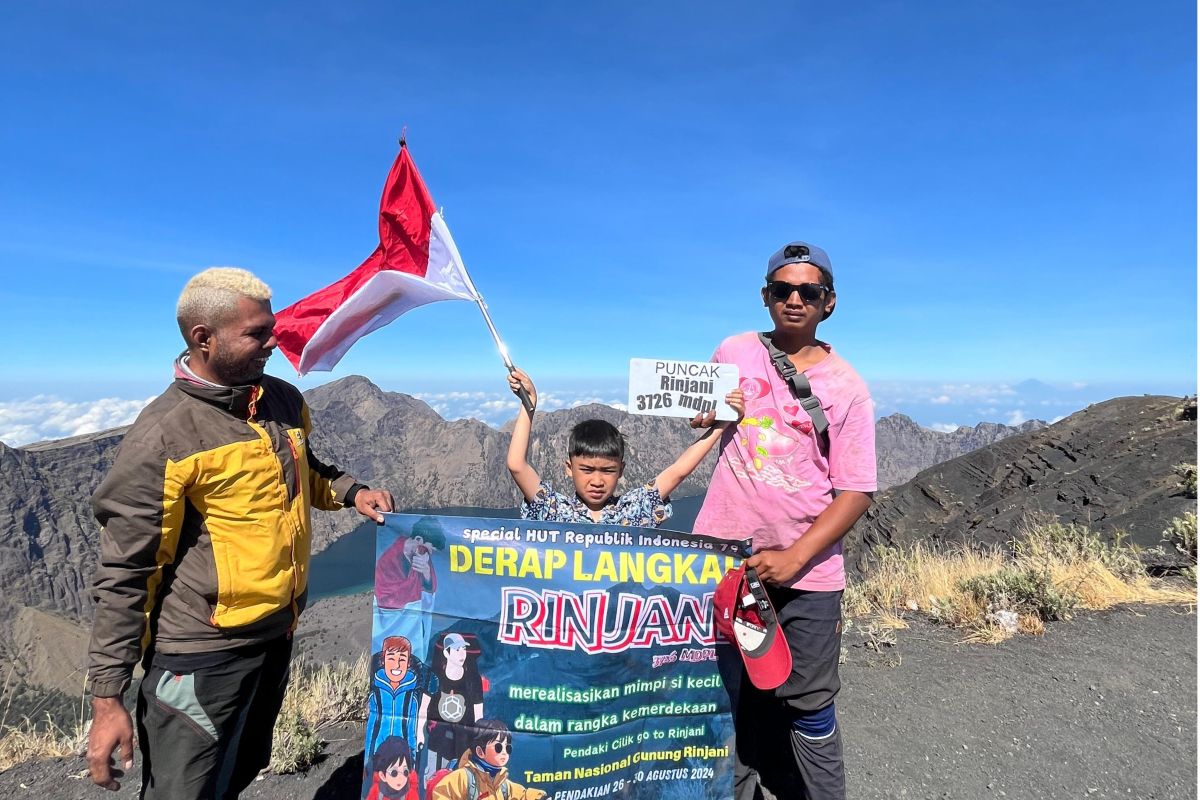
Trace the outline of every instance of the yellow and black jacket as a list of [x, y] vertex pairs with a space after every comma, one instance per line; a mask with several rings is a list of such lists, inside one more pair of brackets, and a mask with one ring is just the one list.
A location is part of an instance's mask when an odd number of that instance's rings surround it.
[[301, 393], [288, 383], [265, 375], [260, 386], [220, 387], [199, 384], [178, 373], [175, 382], [143, 411], [124, 438], [113, 467], [92, 498], [93, 510], [102, 528], [100, 558], [92, 593], [95, 612], [89, 658], [89, 678], [92, 695], [106, 698], [126, 691], [134, 666], [151, 647], [164, 654], [190, 654], [225, 650], [266, 642], [293, 629], [306, 600], [311, 538], [310, 508], [341, 509], [357, 485], [352, 477], [317, 460], [308, 449], [309, 415]]

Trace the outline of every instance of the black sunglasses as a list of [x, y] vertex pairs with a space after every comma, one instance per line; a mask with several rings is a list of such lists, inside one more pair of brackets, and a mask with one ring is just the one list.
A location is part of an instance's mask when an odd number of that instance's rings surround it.
[[828, 292], [828, 287], [818, 283], [810, 283], [794, 284], [783, 281], [776, 280], [768, 282], [766, 287], [771, 298], [777, 301], [786, 301], [794, 292], [798, 292], [802, 301], [808, 304], [818, 303]]
[[497, 755], [503, 752], [511, 754], [512, 750], [512, 745], [511, 741], [502, 743], [498, 742], [492, 743], [492, 747]]

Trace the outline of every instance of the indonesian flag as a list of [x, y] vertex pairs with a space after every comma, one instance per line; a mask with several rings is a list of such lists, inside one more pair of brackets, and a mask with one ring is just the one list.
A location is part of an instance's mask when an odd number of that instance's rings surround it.
[[331, 370], [358, 339], [382, 327], [417, 306], [443, 300], [479, 300], [478, 295], [463, 264], [457, 248], [403, 142], [388, 176], [381, 199], [379, 222], [379, 245], [369, 258], [343, 279], [306, 297], [277, 313], [275, 332], [279, 347], [300, 374]]

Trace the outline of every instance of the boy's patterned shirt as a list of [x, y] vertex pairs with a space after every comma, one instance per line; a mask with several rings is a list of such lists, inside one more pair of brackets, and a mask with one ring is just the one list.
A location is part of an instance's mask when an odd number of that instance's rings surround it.
[[664, 501], [659, 492], [652, 484], [633, 489], [621, 496], [612, 498], [602, 510], [599, 522], [594, 521], [586, 505], [576, 496], [570, 496], [557, 492], [545, 481], [541, 481], [533, 501], [523, 501], [521, 505], [521, 518], [526, 519], [561, 522], [574, 522], [643, 527], [657, 527], [672, 516], [672, 507], [669, 501]]

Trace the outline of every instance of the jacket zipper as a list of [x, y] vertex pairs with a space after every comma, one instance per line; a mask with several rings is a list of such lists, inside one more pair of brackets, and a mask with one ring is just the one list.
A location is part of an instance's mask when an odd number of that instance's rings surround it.
[[286, 437], [291, 454], [293, 458], [294, 466], [294, 498], [300, 498], [300, 473], [299, 454], [291, 436], [285, 432], [284, 435]]
[[[298, 622], [299, 613], [296, 604], [296, 593], [298, 585], [298, 567], [295, 554], [295, 538], [288, 512], [288, 502], [286, 488], [282, 504], [283, 517], [289, 521], [289, 557], [292, 567], [292, 580], [289, 604], [294, 618], [289, 628], [289, 633], [294, 631]], [[257, 403], [264, 391], [260, 385], [252, 390], [248, 406], [247, 422], [256, 429], [260, 436], [264, 438], [270, 448], [270, 435], [263, 426], [254, 424], [253, 420], [257, 410]], [[284, 432], [295, 464], [295, 484], [296, 492], [295, 499], [299, 499], [300, 489], [299, 476], [300, 468], [297, 451], [291, 437]], [[276, 456], [280, 471], [281, 482], [286, 486], [286, 472]]]
[[[290, 537], [290, 557], [293, 569], [293, 579], [292, 583], [290, 605], [293, 615], [293, 621], [288, 631], [294, 631], [298, 621], [299, 612], [296, 603], [296, 594], [298, 586], [298, 566], [295, 555], [295, 538], [294, 533]], [[299, 454], [291, 436], [285, 430], [283, 434], [286, 439], [293, 459], [295, 491], [293, 502], [303, 502], [300, 493], [300, 475], [301, 467], [299, 461]]]

